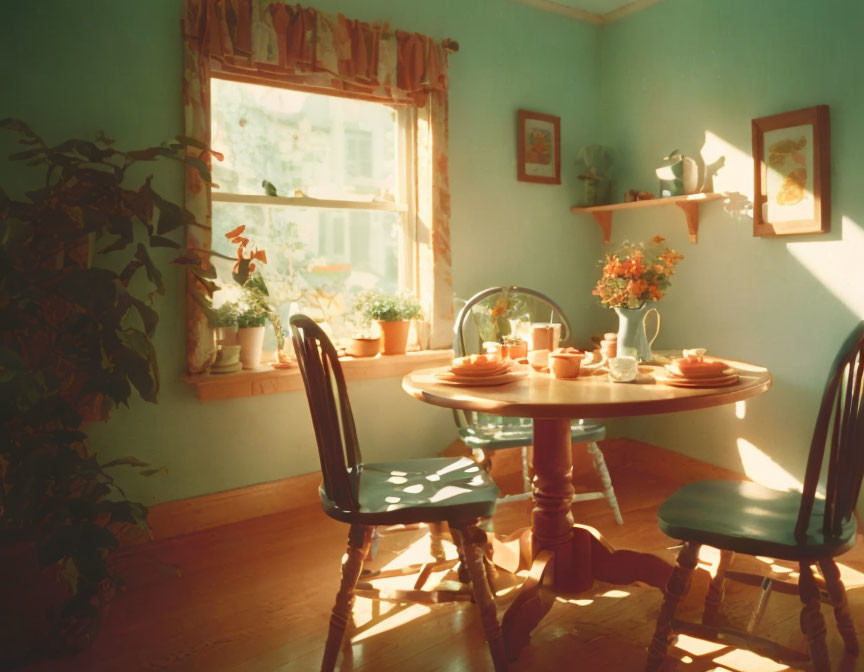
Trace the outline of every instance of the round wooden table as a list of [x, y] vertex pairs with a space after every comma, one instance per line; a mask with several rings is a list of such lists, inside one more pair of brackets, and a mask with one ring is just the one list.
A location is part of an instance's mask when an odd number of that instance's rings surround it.
[[514, 417], [533, 417], [535, 479], [533, 483], [532, 550], [534, 561], [528, 579], [505, 615], [502, 625], [511, 653], [515, 656], [528, 641], [530, 633], [552, 606], [547, 591], [538, 591], [541, 583], [553, 593], [575, 593], [589, 589], [595, 579], [622, 585], [640, 581], [663, 589], [672, 569], [667, 563], [653, 555], [613, 549], [594, 529], [575, 525], [571, 512], [572, 487], [571, 419], [637, 416], [693, 410], [728, 404], [753, 397], [768, 390], [773, 381], [767, 369], [739, 362], [723, 360], [740, 375], [740, 381], [734, 385], [718, 388], [679, 388], [656, 383], [650, 375], [642, 376], [644, 383], [612, 383], [603, 375], [584, 376], [573, 380], [557, 380], [546, 374], [533, 373], [520, 381], [499, 386], [471, 387], [441, 383], [433, 374], [441, 369], [418, 370], [405, 376], [402, 385], [404, 390], [419, 400], [442, 407]]

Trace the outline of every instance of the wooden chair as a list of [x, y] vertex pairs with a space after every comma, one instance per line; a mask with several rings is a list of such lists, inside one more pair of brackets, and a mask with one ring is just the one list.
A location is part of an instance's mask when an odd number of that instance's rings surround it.
[[[827, 672], [831, 669], [825, 640], [826, 628], [820, 609], [820, 600], [831, 604], [847, 653], [857, 655], [859, 648], [844, 589], [834, 558], [853, 547], [856, 532], [855, 507], [864, 474], [864, 412], [862, 396], [864, 322], [849, 337], [837, 357], [824, 392], [811, 443], [802, 493], [776, 491], [751, 482], [705, 481], [687, 485], [667, 499], [659, 509], [659, 526], [665, 534], [685, 542], [669, 581], [653, 638], [648, 648], [646, 672], [655, 672], [661, 667], [674, 634], [681, 633], [750, 650], [796, 668], [811, 662], [816, 672]], [[771, 592], [798, 593], [802, 602], [801, 627], [808, 640], [809, 656], [753, 634]], [[705, 544], [722, 550], [718, 570], [709, 587], [702, 624], [687, 623], [674, 619], [676, 607], [687, 591], [700, 546]], [[762, 587], [763, 592], [744, 632], [713, 625], [721, 603], [726, 578]], [[798, 562], [800, 574], [797, 584], [728, 569], [735, 552]], [[814, 576], [811, 566], [819, 565], [824, 580]], [[824, 497], [816, 491], [824, 488]]]
[[[572, 331], [571, 326], [560, 306], [548, 297], [531, 289], [513, 286], [509, 287], [494, 287], [481, 291], [470, 298], [459, 312], [454, 329], [454, 351], [457, 356], [481, 352], [484, 341], [498, 341], [509, 333], [505, 318], [490, 314], [495, 310], [506, 309], [519, 315], [524, 314], [538, 322], [554, 321], [562, 325], [561, 344], [569, 344]], [[460, 438], [485, 465], [490, 465], [490, 453], [504, 448], [521, 447], [522, 457], [523, 493], [502, 497], [500, 501], [511, 501], [531, 498], [531, 488], [529, 450], [533, 441], [533, 425], [531, 419], [503, 417], [457, 410], [453, 412]], [[603, 454], [596, 442], [605, 438], [605, 426], [598, 424], [587, 424], [582, 420], [575, 420], [571, 426], [571, 435], [573, 443], [586, 443], [594, 468], [602, 482], [603, 491], [574, 494], [573, 502], [606, 498], [618, 524], [624, 524]]]
[[[468, 458], [438, 458], [376, 463], [363, 463], [344, 378], [333, 344], [319, 326], [305, 315], [294, 315], [290, 320], [294, 348], [306, 391], [317, 443], [323, 479], [319, 492], [323, 509], [332, 518], [350, 524], [347, 552], [343, 559], [341, 584], [332, 613], [321, 669], [326, 672], [334, 669], [355, 595], [397, 601], [439, 602], [473, 598], [478, 607], [496, 671], [507, 670], [507, 657], [484, 564], [486, 536], [477, 526], [477, 522], [492, 515], [499, 491], [487, 474]], [[419, 591], [430, 571], [425, 567], [413, 590], [375, 590], [367, 583], [358, 586], [374, 526], [418, 523], [448, 524], [457, 546], [463, 568], [460, 577], [470, 582], [472, 596], [446, 591]]]

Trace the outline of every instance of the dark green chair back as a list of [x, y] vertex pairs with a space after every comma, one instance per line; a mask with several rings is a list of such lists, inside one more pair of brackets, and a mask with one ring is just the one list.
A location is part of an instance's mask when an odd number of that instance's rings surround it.
[[453, 348], [456, 356], [460, 356], [482, 352], [482, 342], [487, 341], [499, 341], [510, 334], [508, 318], [519, 318], [526, 315], [534, 322], [544, 322], [553, 321], [562, 324], [561, 343], [568, 344], [572, 331], [569, 322], [560, 306], [548, 297], [537, 291], [517, 286], [491, 287], [476, 294], [469, 299], [460, 311], [455, 322]]
[[864, 321], [848, 337], [835, 360], [824, 392], [811, 443], [804, 483], [802, 501], [795, 529], [796, 539], [803, 544], [812, 511], [817, 489], [826, 466], [825, 493], [824, 532], [829, 535], [839, 535], [844, 523], [850, 520], [858, 498], [864, 473], [864, 400], [861, 395], [864, 376]]
[[347, 511], [358, 511], [359, 505], [357, 467], [362, 461], [353, 418], [344, 378], [335, 348], [325, 332], [310, 318], [305, 315], [295, 315], [290, 318], [290, 326], [295, 354], [304, 384], [316, 437], [325, 493], [340, 509]]
[[[561, 345], [569, 344], [572, 331], [570, 324], [560, 306], [550, 298], [534, 290], [517, 286], [489, 288], [477, 293], [468, 300], [459, 312], [455, 322], [453, 348], [455, 356], [481, 353], [483, 341], [499, 341], [510, 334], [509, 320], [528, 316], [532, 322], [555, 322], [561, 324]], [[490, 425], [500, 427], [525, 424], [518, 418], [508, 418], [454, 410], [454, 418], [458, 427]]]

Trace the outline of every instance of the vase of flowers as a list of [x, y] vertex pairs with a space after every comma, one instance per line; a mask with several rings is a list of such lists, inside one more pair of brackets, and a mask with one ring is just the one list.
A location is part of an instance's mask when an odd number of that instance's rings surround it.
[[649, 304], [660, 300], [671, 283], [670, 279], [678, 262], [683, 259], [683, 255], [665, 246], [663, 237], [655, 236], [648, 244], [624, 242], [620, 247], [604, 256], [602, 273], [592, 293], [600, 298], [601, 303], [615, 310], [619, 318], [618, 343], [618, 355], [632, 353], [641, 360], [650, 362], [653, 358], [650, 347], [659, 332], [659, 312], [657, 331], [649, 344], [645, 330], [647, 314], [654, 309]]

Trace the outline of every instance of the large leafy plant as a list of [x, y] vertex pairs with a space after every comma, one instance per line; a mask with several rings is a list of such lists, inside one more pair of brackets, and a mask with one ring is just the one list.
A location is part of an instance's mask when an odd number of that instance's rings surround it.
[[[67, 584], [70, 597], [58, 621], [65, 644], [80, 645], [94, 634], [104, 604], [118, 581], [109, 561], [122, 525], [146, 529], [147, 507], [127, 499], [109, 472], [114, 466], [136, 469], [147, 475], [156, 471], [132, 456], [102, 463], [87, 444], [86, 421], [108, 418], [112, 409], [128, 403], [134, 392], [147, 401], [155, 403], [160, 384], [157, 358], [152, 341], [159, 317], [153, 306], [154, 295], [165, 293], [163, 278], [149, 251], [154, 247], [179, 248], [171, 233], [196, 222], [192, 213], [160, 196], [152, 187], [152, 176], [136, 180], [141, 165], [166, 160], [191, 165], [209, 182], [206, 148], [187, 138], [138, 151], [120, 151], [101, 133], [94, 141], [73, 139], [51, 147], [20, 120], [0, 120], [0, 128], [16, 133], [25, 149], [9, 158], [43, 171], [42, 184], [18, 198], [0, 189], [0, 542], [32, 540], [41, 568], [54, 568]], [[209, 273], [199, 262], [193, 269], [203, 283]], [[7, 618], [14, 618], [14, 609], [7, 604]]]

